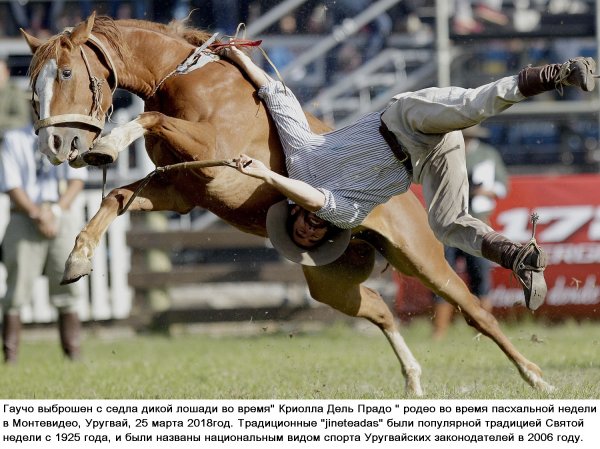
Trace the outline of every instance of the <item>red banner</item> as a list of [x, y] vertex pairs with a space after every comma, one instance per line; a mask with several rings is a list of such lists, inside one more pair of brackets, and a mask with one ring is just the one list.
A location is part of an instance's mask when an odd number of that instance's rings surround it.
[[[594, 317], [600, 317], [600, 175], [574, 175], [570, 176], [532, 176], [512, 178], [508, 197], [499, 203], [493, 218], [493, 227], [514, 241], [527, 242], [531, 237], [530, 215], [535, 212], [539, 217], [536, 233], [536, 241], [548, 253], [549, 263], [544, 275], [549, 289], [545, 303], [535, 315]], [[523, 302], [523, 295], [517, 281], [509, 275], [507, 270], [496, 268], [493, 273], [493, 288], [491, 296], [495, 306], [501, 308], [512, 307], [515, 301]]]
[[[548, 253], [549, 263], [545, 273], [548, 291], [545, 303], [535, 312], [535, 316], [558, 318], [569, 316], [579, 318], [600, 318], [600, 175], [574, 175], [570, 176], [516, 176], [511, 178], [509, 196], [500, 202], [492, 219], [492, 227], [514, 241], [526, 243], [532, 236], [531, 214], [535, 212], [539, 217], [536, 229], [536, 241]], [[522, 289], [509, 270], [497, 267], [492, 272], [493, 283], [490, 295], [495, 307], [494, 315], [512, 314], [525, 311], [524, 307], [514, 306], [524, 302]], [[403, 292], [409, 287], [413, 290], [414, 282], [400, 278], [397, 311], [403, 317], [408, 309], [411, 315], [426, 311], [428, 307], [424, 306], [424, 301], [411, 305], [404, 303]]]

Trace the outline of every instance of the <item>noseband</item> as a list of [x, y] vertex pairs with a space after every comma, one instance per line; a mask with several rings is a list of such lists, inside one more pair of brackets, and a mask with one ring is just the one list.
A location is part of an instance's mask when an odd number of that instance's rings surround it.
[[[40, 129], [58, 124], [73, 123], [87, 125], [101, 132], [104, 127], [106, 115], [102, 109], [102, 84], [104, 80], [93, 75], [86, 53], [84, 49], [84, 45], [80, 45], [80, 49], [90, 82], [89, 86], [92, 93], [92, 106], [89, 115], [77, 114], [63, 114], [36, 120], [34, 123], [34, 127], [36, 134]], [[87, 43], [92, 44], [102, 53], [108, 65], [109, 70], [114, 80], [113, 86], [111, 88], [111, 95], [114, 93], [118, 85], [117, 73], [113, 61], [103, 43], [94, 35], [90, 33]], [[69, 34], [72, 28], [68, 28], [64, 32]]]

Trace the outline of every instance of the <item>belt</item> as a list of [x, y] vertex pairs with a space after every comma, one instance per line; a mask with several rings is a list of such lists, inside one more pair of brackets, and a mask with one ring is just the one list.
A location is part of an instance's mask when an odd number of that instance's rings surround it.
[[413, 169], [409, 154], [405, 150], [398, 141], [396, 137], [387, 127], [382, 121], [379, 130], [381, 134], [396, 157], [404, 166], [411, 175], [413, 170]]

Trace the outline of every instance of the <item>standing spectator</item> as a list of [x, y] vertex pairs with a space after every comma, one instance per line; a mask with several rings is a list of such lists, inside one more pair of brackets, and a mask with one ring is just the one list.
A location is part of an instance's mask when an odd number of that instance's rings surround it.
[[7, 57], [0, 53], [0, 144], [4, 134], [8, 129], [21, 127], [26, 125], [29, 121], [30, 117], [30, 108], [25, 93], [15, 84], [10, 79], [10, 74], [7, 62]]
[[[29, 122], [30, 114], [30, 108], [25, 93], [15, 84], [10, 79], [10, 73], [6, 56], [0, 52], [0, 144], [1, 146], [4, 134], [9, 129], [24, 126]], [[0, 260], [2, 260], [2, 256], [3, 250], [1, 244], [2, 240], [0, 237]]]
[[485, 28], [483, 22], [494, 26], [503, 27], [509, 24], [509, 18], [502, 10], [502, 0], [455, 0], [454, 8], [453, 29], [455, 33], [464, 35], [466, 34], [481, 33]]
[[[476, 126], [462, 130], [465, 141], [466, 162], [469, 181], [469, 208], [471, 215], [490, 225], [490, 216], [495, 208], [497, 199], [506, 197], [507, 191], [507, 172], [506, 167], [498, 151], [490, 145], [479, 140], [489, 136], [489, 130], [480, 126]], [[445, 255], [450, 265], [456, 269], [460, 258], [464, 258], [471, 291], [480, 299], [482, 307], [488, 311], [492, 309], [491, 300], [487, 297], [491, 286], [491, 265], [487, 259], [471, 255], [457, 248], [446, 246]], [[451, 322], [455, 308], [440, 297], [434, 296], [433, 338], [439, 341], [444, 337]]]
[[50, 300], [57, 309], [61, 344], [65, 355], [72, 360], [80, 357], [80, 322], [75, 307], [80, 295], [76, 284], [60, 285], [65, 263], [81, 225], [77, 212], [72, 207], [73, 201], [83, 188], [88, 172], [84, 169], [74, 169], [65, 164], [60, 166], [52, 166], [36, 148], [36, 137], [32, 126], [7, 131], [0, 150], [0, 191], [7, 193], [11, 201], [10, 216], [4, 239], [4, 260], [7, 271], [7, 292], [2, 302], [3, 320], [2, 334], [4, 359], [6, 363], [16, 363], [21, 325], [20, 312], [23, 305], [32, 301], [34, 280], [44, 273], [48, 277]]

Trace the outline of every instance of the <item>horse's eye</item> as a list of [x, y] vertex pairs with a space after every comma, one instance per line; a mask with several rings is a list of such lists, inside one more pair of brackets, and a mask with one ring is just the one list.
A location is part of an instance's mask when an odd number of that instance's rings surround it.
[[72, 74], [72, 70], [70, 69], [63, 69], [61, 72], [61, 79], [66, 80], [71, 78]]

